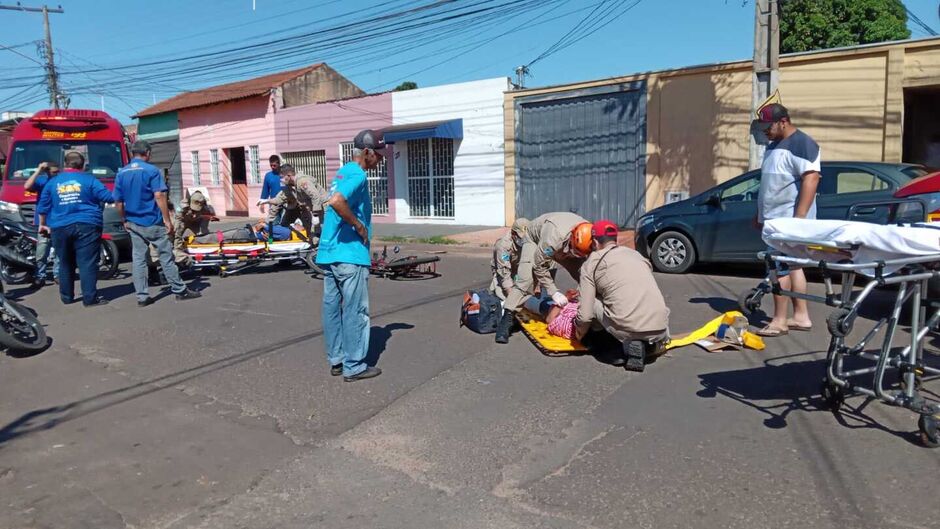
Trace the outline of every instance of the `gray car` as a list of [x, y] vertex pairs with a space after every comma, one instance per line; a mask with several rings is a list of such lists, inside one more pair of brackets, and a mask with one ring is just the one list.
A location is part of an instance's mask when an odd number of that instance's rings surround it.
[[[757, 262], [757, 253], [766, 248], [759, 230], [752, 224], [757, 212], [757, 202], [761, 173], [754, 169], [693, 197], [657, 208], [638, 219], [635, 237], [636, 250], [650, 259], [657, 271], [671, 273], [683, 273], [698, 262], [733, 263]], [[895, 191], [915, 178], [927, 174], [927, 169], [918, 165], [867, 162], [823, 162], [817, 197], [817, 217], [823, 219], [848, 219], [857, 220], [883, 224], [888, 221], [892, 211], [886, 206], [865, 204], [891, 201]]]

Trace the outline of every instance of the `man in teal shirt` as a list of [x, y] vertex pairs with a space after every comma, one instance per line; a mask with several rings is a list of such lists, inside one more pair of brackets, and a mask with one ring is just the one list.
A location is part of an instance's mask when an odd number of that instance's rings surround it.
[[371, 263], [370, 244], [372, 204], [365, 171], [376, 167], [382, 159], [385, 146], [380, 133], [370, 130], [363, 130], [354, 139], [354, 160], [341, 167], [333, 180], [330, 197], [325, 206], [324, 219], [316, 262], [324, 271], [323, 318], [324, 338], [332, 376], [344, 375], [344, 381], [351, 382], [379, 376], [381, 370], [365, 363], [369, 345], [370, 323], [367, 283]]

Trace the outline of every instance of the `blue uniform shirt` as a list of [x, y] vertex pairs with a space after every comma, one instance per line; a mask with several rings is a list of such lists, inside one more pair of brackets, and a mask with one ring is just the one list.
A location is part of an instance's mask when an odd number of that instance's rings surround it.
[[[345, 222], [331, 206], [326, 205], [324, 219], [316, 262], [320, 264], [344, 263], [371, 266], [371, 261], [368, 239], [363, 241], [354, 228]], [[371, 222], [372, 206], [367, 183], [367, 175], [356, 162], [349, 162], [338, 171], [332, 183], [331, 193], [338, 193], [344, 197], [354, 215], [364, 224], [371, 238]]]
[[104, 203], [110, 203], [114, 201], [112, 194], [96, 177], [90, 174], [74, 170], [65, 170], [43, 188], [37, 208], [37, 213], [46, 216], [46, 225], [53, 229], [79, 223], [102, 226], [103, 208]]
[[279, 174], [273, 171], [269, 171], [264, 177], [260, 198], [263, 200], [273, 198], [277, 196], [281, 187], [281, 182]]
[[134, 158], [129, 164], [118, 171], [116, 178], [114, 190], [114, 200], [118, 202], [124, 202], [126, 220], [135, 224], [146, 227], [163, 223], [163, 216], [154, 198], [154, 194], [158, 192], [164, 192], [168, 190], [161, 171], [154, 166], [138, 158]]
[[[43, 173], [34, 180], [33, 185], [26, 191], [34, 192], [37, 197], [41, 196], [43, 189], [50, 179], [49, 173]], [[39, 213], [37, 208], [34, 212], [34, 217], [33, 221], [34, 225], [39, 225]]]

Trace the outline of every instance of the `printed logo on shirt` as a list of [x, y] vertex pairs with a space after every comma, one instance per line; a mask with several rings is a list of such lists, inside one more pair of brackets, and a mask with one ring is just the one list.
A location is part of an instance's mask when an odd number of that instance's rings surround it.
[[510, 261], [511, 259], [511, 258], [510, 254], [506, 253], [501, 255], [501, 260], [506, 261]]
[[65, 205], [78, 203], [81, 201], [80, 196], [82, 187], [80, 182], [73, 180], [61, 182], [56, 184], [56, 191], [59, 198], [59, 205]]
[[543, 249], [543, 253], [548, 257], [552, 257], [554, 253], [554, 249], [550, 247]]

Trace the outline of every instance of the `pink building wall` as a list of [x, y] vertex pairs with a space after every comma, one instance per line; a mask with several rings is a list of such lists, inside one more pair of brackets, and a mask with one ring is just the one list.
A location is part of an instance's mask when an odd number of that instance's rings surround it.
[[[383, 93], [345, 100], [305, 105], [277, 110], [275, 117], [275, 143], [279, 153], [284, 153], [315, 150], [324, 150], [326, 155], [328, 186], [340, 165], [340, 144], [351, 141], [360, 130], [367, 129], [381, 129], [392, 125], [392, 97], [390, 93]], [[389, 213], [385, 215], [373, 215], [373, 222], [395, 222], [393, 160], [387, 160], [388, 178]]]
[[[255, 205], [259, 199], [263, 175], [270, 170], [267, 160], [270, 155], [278, 152], [275, 137], [275, 110], [270, 96], [262, 96], [178, 111], [181, 165], [183, 186], [187, 188], [194, 186], [191, 156], [192, 151], [198, 151], [201, 185], [208, 189], [210, 203], [218, 213], [223, 215], [235, 208], [235, 198], [231, 183], [231, 169], [226, 149], [245, 148], [245, 172], [247, 179], [247, 203], [249, 216], [255, 218], [262, 215]], [[251, 161], [248, 150], [253, 144], [259, 147], [259, 172], [257, 182], [252, 179]], [[213, 184], [210, 163], [210, 149], [219, 149], [219, 184]]]

